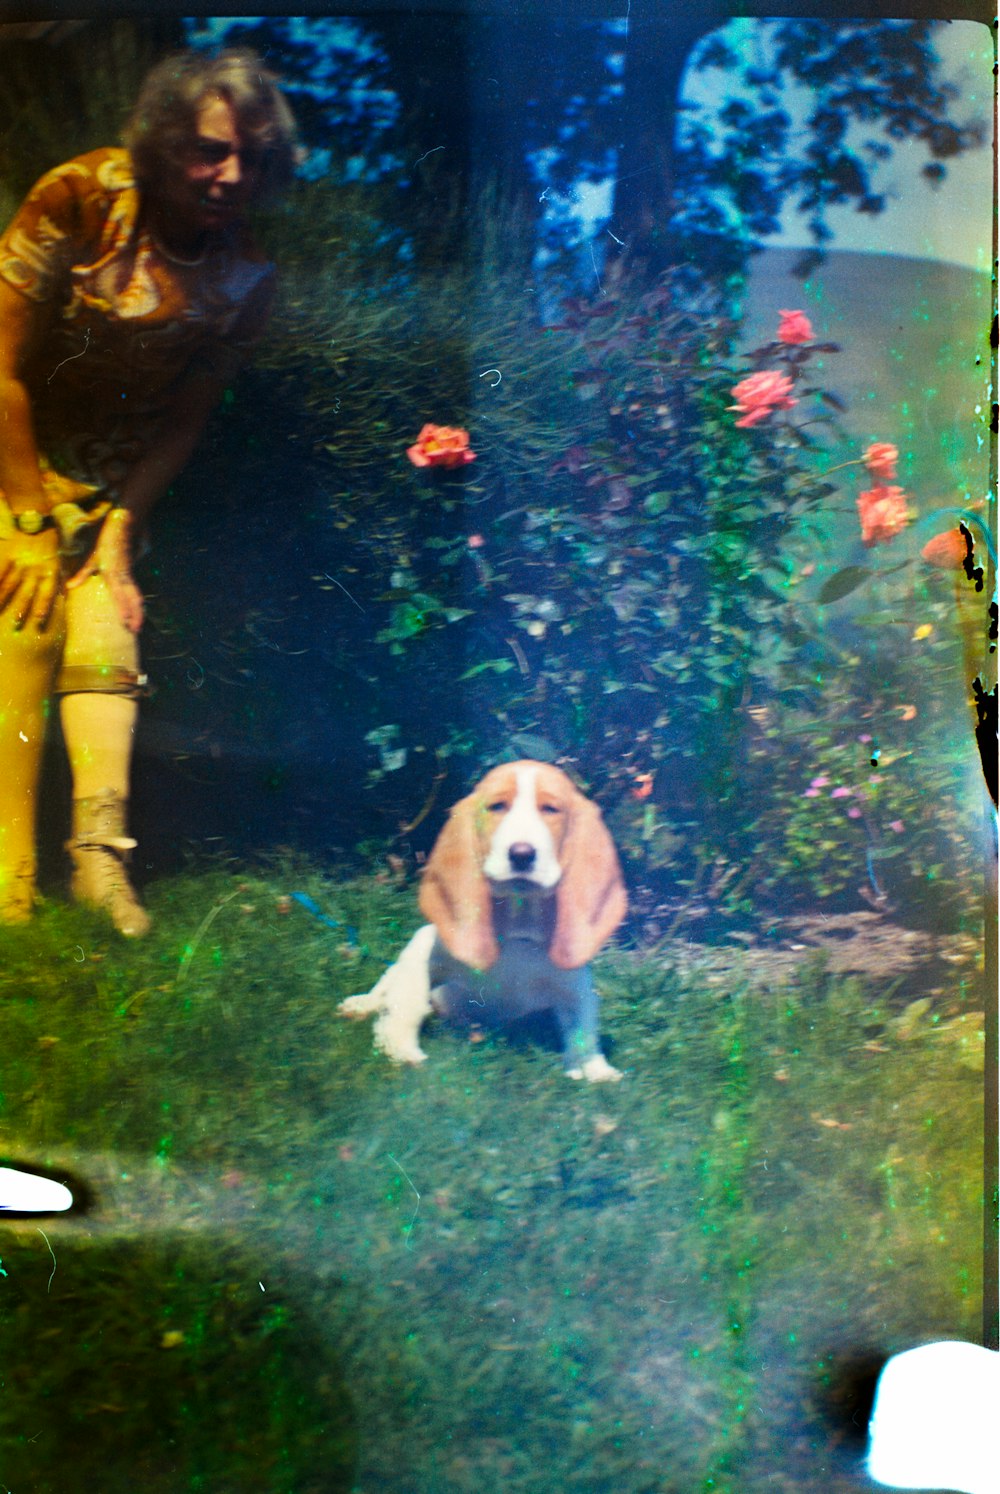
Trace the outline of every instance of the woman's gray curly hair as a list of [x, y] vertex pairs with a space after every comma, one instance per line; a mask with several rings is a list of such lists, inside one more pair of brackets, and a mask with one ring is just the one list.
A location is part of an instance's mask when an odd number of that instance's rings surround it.
[[155, 66], [144, 81], [123, 135], [140, 186], [155, 191], [157, 181], [181, 164], [194, 139], [199, 108], [206, 98], [219, 95], [231, 106], [242, 138], [259, 154], [259, 172], [255, 196], [262, 201], [279, 195], [290, 183], [298, 157], [295, 121], [274, 77], [251, 50], [228, 49], [213, 55], [191, 51], [169, 56]]

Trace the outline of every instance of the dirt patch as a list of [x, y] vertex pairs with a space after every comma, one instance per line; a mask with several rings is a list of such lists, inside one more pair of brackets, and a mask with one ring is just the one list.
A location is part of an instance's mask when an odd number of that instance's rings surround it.
[[766, 935], [733, 931], [716, 945], [671, 938], [662, 945], [668, 961], [686, 973], [704, 973], [713, 983], [730, 977], [735, 968], [758, 983], [772, 984], [792, 979], [803, 961], [821, 954], [831, 974], [859, 976], [872, 981], [896, 986], [906, 996], [956, 997], [980, 989], [983, 969], [983, 941], [969, 933], [941, 934], [906, 928], [876, 912], [864, 910], [846, 914], [789, 916], [776, 922]]

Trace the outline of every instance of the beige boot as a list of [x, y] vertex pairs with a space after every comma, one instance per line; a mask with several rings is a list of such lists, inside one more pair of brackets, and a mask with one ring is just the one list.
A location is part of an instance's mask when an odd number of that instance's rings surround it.
[[125, 834], [127, 801], [112, 789], [105, 789], [92, 798], [73, 801], [74, 838], [66, 843], [74, 864], [71, 886], [72, 897], [79, 902], [106, 912], [119, 932], [126, 937], [137, 937], [149, 932], [150, 919], [138, 900], [128, 878], [126, 866], [129, 855], [137, 842]]

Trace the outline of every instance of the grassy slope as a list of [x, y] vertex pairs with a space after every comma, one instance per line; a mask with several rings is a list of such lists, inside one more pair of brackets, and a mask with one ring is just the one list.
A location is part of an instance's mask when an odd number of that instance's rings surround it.
[[[850, 1362], [930, 1336], [978, 1336], [981, 1206], [979, 1057], [974, 995], [901, 1011], [881, 992], [827, 979], [814, 962], [780, 990], [750, 986], [735, 957], [729, 976], [683, 977], [655, 954], [609, 953], [600, 964], [605, 1026], [627, 1081], [615, 1088], [573, 1087], [545, 1047], [431, 1031], [425, 1068], [399, 1072], [371, 1052], [370, 1027], [339, 1022], [335, 1001], [369, 985], [415, 921], [411, 891], [385, 883], [338, 883], [300, 866], [259, 873], [192, 872], [151, 889], [157, 929], [144, 945], [125, 946], [82, 911], [51, 906], [29, 930], [4, 933], [2, 1152], [70, 1166], [92, 1182], [95, 1206], [78, 1220], [27, 1221], [0, 1231], [1, 1481], [34, 1491], [247, 1490], [538, 1491], [849, 1490]], [[280, 897], [303, 889], [342, 926], [331, 930]]]

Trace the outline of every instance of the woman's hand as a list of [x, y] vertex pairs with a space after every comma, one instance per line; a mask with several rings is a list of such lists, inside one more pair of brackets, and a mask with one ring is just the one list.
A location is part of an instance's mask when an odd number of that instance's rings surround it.
[[105, 519], [93, 551], [86, 562], [67, 583], [67, 591], [81, 586], [92, 574], [100, 573], [106, 582], [123, 625], [131, 632], [137, 634], [141, 629], [144, 618], [143, 597], [132, 576], [131, 569], [132, 531], [133, 519], [128, 510], [118, 507], [112, 509]]
[[45, 466], [40, 473], [42, 488], [47, 498], [50, 509], [65, 502], [78, 503], [83, 500], [92, 498], [101, 490], [95, 485], [79, 481]]
[[43, 632], [51, 620], [61, 583], [61, 572], [57, 532], [50, 528], [31, 536], [20, 533], [10, 523], [10, 533], [5, 524], [0, 530], [0, 613], [8, 612], [13, 618], [15, 629], [20, 630], [30, 623]]
[[[62, 582], [60, 555], [61, 534], [59, 526], [49, 523], [36, 534], [27, 534], [18, 529], [6, 502], [0, 502], [0, 612], [10, 612], [17, 630], [32, 622], [40, 632], [48, 626]], [[92, 498], [99, 490], [92, 485], [83, 483], [44, 467], [39, 475], [46, 501], [37, 503], [37, 510], [50, 517], [55, 506]]]

